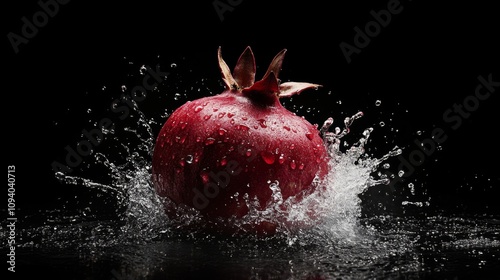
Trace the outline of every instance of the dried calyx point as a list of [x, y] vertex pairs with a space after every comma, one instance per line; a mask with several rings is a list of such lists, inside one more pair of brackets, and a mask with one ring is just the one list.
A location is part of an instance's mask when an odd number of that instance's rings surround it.
[[277, 54], [272, 61], [262, 79], [256, 82], [255, 79], [256, 68], [254, 55], [250, 47], [247, 47], [240, 56], [237, 62], [232, 74], [231, 73], [228, 66], [221, 56], [221, 49], [219, 46], [218, 51], [218, 60], [223, 79], [228, 88], [235, 93], [242, 93], [247, 96], [257, 95], [270, 97], [275, 100], [282, 97], [290, 97], [301, 92], [306, 89], [317, 88], [322, 85], [302, 82], [291, 82], [279, 83], [278, 77], [286, 50], [285, 48]]

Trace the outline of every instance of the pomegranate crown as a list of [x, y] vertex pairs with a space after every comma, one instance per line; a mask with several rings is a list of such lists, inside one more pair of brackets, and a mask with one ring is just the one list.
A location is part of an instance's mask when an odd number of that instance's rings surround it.
[[246, 94], [253, 92], [260, 92], [279, 97], [290, 97], [301, 92], [306, 89], [319, 87], [322, 85], [302, 82], [291, 82], [279, 83], [278, 77], [286, 50], [285, 48], [277, 54], [272, 61], [262, 79], [256, 82], [255, 79], [256, 68], [254, 55], [249, 45], [240, 56], [237, 62], [232, 74], [231, 73], [228, 66], [221, 56], [221, 47], [218, 48], [218, 60], [223, 79], [228, 88], [232, 91], [239, 92]]

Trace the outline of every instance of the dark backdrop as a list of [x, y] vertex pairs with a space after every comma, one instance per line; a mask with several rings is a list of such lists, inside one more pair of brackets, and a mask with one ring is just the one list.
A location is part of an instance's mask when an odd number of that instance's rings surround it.
[[[257, 76], [262, 75], [273, 56], [284, 47], [288, 49], [281, 76], [285, 80], [308, 81], [324, 85], [318, 92], [306, 92], [285, 104], [314, 123], [321, 123], [331, 115], [339, 126], [343, 118], [360, 110], [366, 115], [353, 126], [353, 134], [359, 135], [365, 127], [375, 126], [368, 152], [380, 156], [396, 145], [405, 148], [403, 155], [407, 157], [416, 147], [413, 140], [427, 140], [435, 127], [443, 128], [449, 138], [404, 181], [395, 185], [395, 189], [404, 189], [408, 182], [416, 183], [417, 195], [433, 197], [432, 207], [458, 212], [498, 213], [497, 198], [499, 193], [497, 129], [498, 87], [470, 113], [456, 129], [450, 128], [457, 120], [446, 122], [442, 114], [467, 100], [472, 100], [480, 76], [500, 81], [499, 64], [498, 17], [492, 4], [475, 1], [440, 3], [434, 1], [402, 0], [388, 23], [376, 30], [372, 25], [370, 42], [358, 38], [363, 46], [347, 60], [340, 47], [341, 42], [355, 46], [356, 26], [362, 30], [375, 19], [369, 11], [387, 10], [395, 1], [272, 1], [219, 1], [136, 1], [107, 4], [97, 1], [71, 1], [59, 7], [36, 32], [31, 30], [32, 38], [19, 45], [17, 54], [9, 38], [9, 31], [22, 37], [23, 16], [33, 23], [33, 15], [43, 9], [36, 1], [20, 1], [3, 8], [4, 84], [4, 119], [3, 142], [7, 165], [16, 165], [17, 183], [17, 205], [22, 213], [55, 208], [65, 203], [78, 206], [78, 201], [92, 197], [82, 188], [59, 183], [55, 178], [51, 165], [54, 161], [65, 162], [65, 145], [75, 146], [83, 129], [92, 130], [94, 121], [110, 116], [117, 125], [120, 121], [109, 109], [110, 103], [121, 95], [120, 84], [136, 84], [139, 65], [160, 66], [171, 74], [165, 83], [165, 98], [147, 99], [163, 101], [140, 103], [139, 108], [151, 117], [160, 116], [165, 108], [172, 110], [187, 100], [202, 96], [197, 92], [189, 93], [190, 87], [204, 79], [206, 87], [211, 87], [213, 94], [222, 90], [216, 58], [217, 47], [221, 46], [226, 60], [231, 67], [246, 46], [251, 45], [259, 65]], [[185, 93], [179, 102], [173, 100], [173, 92]], [[221, 9], [227, 10], [217, 12], [214, 3]], [[376, 99], [382, 102], [380, 106], [375, 106]], [[381, 120], [387, 125], [378, 127]], [[408, 195], [403, 190], [397, 195]]]

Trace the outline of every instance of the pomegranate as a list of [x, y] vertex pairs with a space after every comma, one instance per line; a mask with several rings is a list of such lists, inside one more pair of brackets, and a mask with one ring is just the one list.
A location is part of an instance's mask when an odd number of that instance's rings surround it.
[[[286, 50], [282, 50], [275, 56], [262, 79], [255, 82], [256, 67], [253, 53], [250, 47], [246, 48], [239, 58], [232, 74], [221, 56], [220, 46], [218, 52], [218, 60], [223, 80], [227, 87], [223, 92], [217, 95], [189, 101], [174, 111], [163, 126], [157, 138], [153, 154], [152, 171], [152, 178], [155, 189], [159, 196], [166, 197], [177, 206], [173, 208], [194, 208], [208, 221], [219, 221], [244, 217], [249, 211], [247, 204], [249, 200], [257, 201], [257, 207], [262, 211], [271, 200], [273, 192], [270, 187], [270, 183], [277, 182], [284, 200], [293, 196], [298, 200], [314, 189], [313, 179], [318, 175], [320, 179], [328, 172], [327, 153], [317, 127], [286, 109], [280, 104], [279, 98], [292, 96], [306, 89], [320, 87], [316, 84], [297, 82], [280, 83], [278, 77]], [[271, 222], [248, 225], [247, 230], [272, 232], [276, 225]], [[176, 209], [169, 208], [166, 213], [171, 216], [176, 215]]]

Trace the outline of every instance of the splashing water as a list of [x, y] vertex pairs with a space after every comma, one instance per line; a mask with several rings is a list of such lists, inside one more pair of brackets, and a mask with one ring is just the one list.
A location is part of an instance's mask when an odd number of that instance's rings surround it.
[[[425, 223], [419, 220], [402, 220], [384, 215], [361, 220], [361, 195], [372, 187], [389, 183], [390, 178], [376, 175], [380, 168], [388, 169], [387, 159], [401, 154], [401, 149], [395, 147], [379, 158], [369, 156], [364, 149], [374, 128], [367, 128], [353, 145], [348, 146], [343, 139], [349, 133], [354, 121], [364, 115], [360, 112], [344, 119], [343, 128], [338, 127], [332, 128], [334, 121], [329, 117], [320, 129], [327, 150], [331, 157], [329, 174], [322, 180], [314, 180], [315, 191], [302, 199], [291, 197], [284, 200], [281, 194], [280, 181], [268, 181], [272, 196], [265, 209], [260, 209], [255, 199], [240, 193], [248, 207], [249, 211], [242, 219], [229, 221], [237, 227], [260, 222], [278, 223], [278, 233], [274, 236], [257, 238], [253, 236], [214, 236], [202, 231], [203, 217], [194, 209], [180, 208], [176, 218], [167, 218], [163, 207], [171, 201], [157, 196], [151, 183], [151, 156], [156, 138], [152, 126], [158, 123], [153, 119], [149, 119], [135, 106], [133, 110], [137, 120], [133, 125], [124, 127], [122, 132], [135, 139], [136, 145], [124, 145], [120, 136], [105, 140], [115, 142], [124, 150], [124, 160], [114, 161], [115, 155], [97, 152], [92, 155], [97, 165], [107, 170], [108, 182], [75, 175], [55, 174], [64, 183], [94, 190], [117, 201], [116, 219], [88, 221], [84, 215], [67, 215], [63, 212], [55, 211], [46, 215], [51, 217], [41, 226], [24, 230], [21, 234], [25, 241], [20, 247], [37, 248], [48, 246], [79, 249], [77, 258], [87, 255], [91, 262], [121, 258], [117, 269], [105, 272], [118, 279], [125, 274], [137, 278], [153, 276], [159, 270], [181, 277], [179, 267], [192, 267], [202, 263], [212, 263], [215, 251], [218, 260], [211, 264], [234, 279], [248, 279], [252, 277], [240, 277], [242, 273], [258, 279], [275, 276], [297, 279], [321, 279], [335, 275], [339, 277], [369, 278], [394, 275], [401, 271], [417, 274], [422, 270], [424, 260], [433, 258], [417, 252], [416, 246], [434, 248], [428, 233], [436, 233], [432, 227], [425, 231]], [[489, 226], [483, 228], [484, 234], [470, 240], [459, 233], [479, 226], [467, 220], [441, 219], [437, 218], [433, 221], [445, 225], [451, 223], [459, 228], [448, 240], [448, 247], [469, 245], [475, 248], [479, 246], [486, 252], [500, 247], [500, 243]], [[112, 131], [102, 131], [108, 135], [119, 134], [117, 127]], [[482, 261], [489, 262], [489, 254], [484, 254]], [[450, 231], [442, 231], [443, 236], [450, 236]], [[436, 266], [447, 262], [444, 258]], [[293, 225], [308, 225], [308, 227], [297, 227]], [[195, 230], [190, 225], [196, 225], [199, 229]], [[274, 263], [265, 263], [272, 258]]]
[[[330, 131], [333, 121], [332, 117], [326, 120], [320, 130], [327, 150], [332, 159], [329, 163], [330, 171], [324, 180], [315, 179], [315, 191], [301, 199], [294, 197], [283, 199], [278, 181], [268, 182], [273, 195], [265, 208], [261, 209], [257, 198], [252, 198], [245, 194], [234, 194], [242, 195], [249, 210], [243, 218], [218, 222], [231, 224], [244, 230], [245, 225], [269, 222], [277, 225], [277, 235], [269, 238], [279, 239], [290, 246], [297, 244], [307, 244], [349, 242], [358, 244], [368, 240], [368, 228], [359, 225], [361, 208], [359, 195], [372, 186], [389, 183], [389, 178], [375, 178], [373, 174], [384, 160], [401, 153], [401, 149], [395, 148], [380, 158], [371, 158], [365, 152], [365, 146], [373, 128], [366, 129], [358, 141], [344, 152], [340, 148], [346, 146], [341, 139], [350, 133], [350, 128], [354, 121], [362, 117], [364, 113], [360, 112], [344, 119], [344, 129], [337, 127]], [[97, 164], [105, 168], [111, 180], [111, 184], [105, 184], [82, 177], [65, 175], [59, 172], [56, 176], [65, 183], [99, 190], [114, 196], [125, 211], [118, 214], [120, 229], [114, 236], [115, 240], [109, 244], [120, 242], [148, 242], [157, 238], [188, 235], [196, 239], [206, 234], [203, 230], [205, 221], [196, 209], [178, 208], [176, 218], [169, 218], [165, 215], [164, 206], [172, 203], [166, 198], [158, 198], [150, 180], [150, 160], [154, 145], [155, 138], [151, 124], [156, 124], [155, 120], [148, 120], [137, 106], [133, 109], [138, 117], [137, 127], [127, 127], [123, 129], [139, 140], [135, 147], [124, 147], [126, 151], [125, 163], [120, 165], [110, 160], [113, 155], [106, 155], [102, 153], [95, 153], [94, 157]], [[100, 245], [108, 244], [107, 240], [101, 240]], [[196, 225], [196, 231], [190, 225]], [[189, 227], [189, 235], [185, 230]]]

